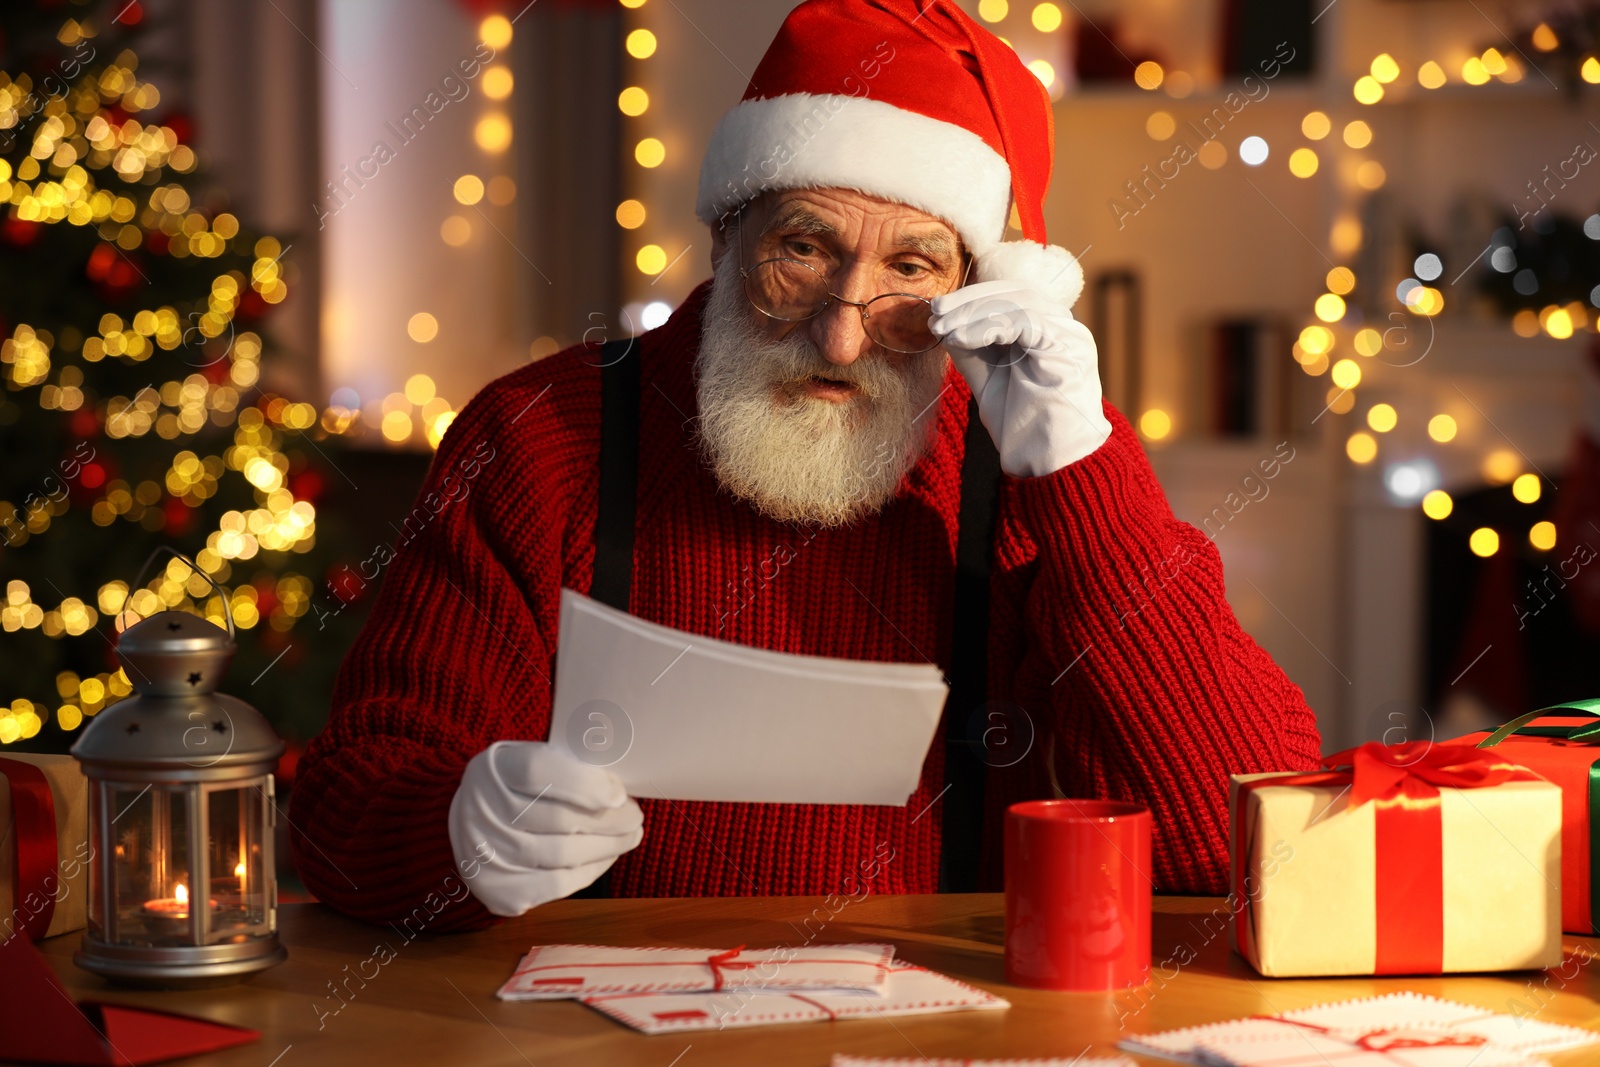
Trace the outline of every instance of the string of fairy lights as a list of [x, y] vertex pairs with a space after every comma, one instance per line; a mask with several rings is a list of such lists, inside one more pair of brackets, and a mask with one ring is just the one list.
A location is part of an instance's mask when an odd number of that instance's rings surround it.
[[[1363, 383], [1363, 362], [1385, 351], [1385, 334], [1349, 315], [1348, 298], [1358, 283], [1352, 267], [1336, 264], [1324, 277], [1325, 291], [1312, 302], [1312, 318], [1291, 346], [1294, 359], [1308, 376], [1327, 377], [1326, 410], [1342, 416], [1358, 407], [1357, 389]], [[1468, 86], [1520, 83], [1528, 72], [1519, 56], [1491, 47], [1464, 59], [1454, 80], [1439, 61], [1428, 59], [1408, 73], [1391, 53], [1378, 54], [1350, 88], [1355, 103], [1369, 107], [1405, 92], [1413, 84], [1428, 92], [1457, 81]], [[1365, 241], [1360, 214], [1360, 198], [1383, 187], [1388, 178], [1382, 163], [1366, 154], [1376, 138], [1372, 126], [1362, 118], [1343, 123], [1337, 139], [1352, 153], [1343, 160], [1353, 200], [1335, 215], [1328, 246], [1340, 259], [1352, 260]], [[1510, 323], [1517, 336], [1563, 339], [1600, 329], [1590, 308], [1578, 301], [1518, 310]], [[1435, 284], [1444, 269], [1438, 254], [1425, 252], [1412, 263], [1412, 274], [1397, 285], [1396, 296], [1406, 313], [1419, 319], [1436, 317], [1444, 310], [1444, 295]], [[1524, 470], [1525, 460], [1510, 448], [1489, 448], [1478, 464], [1486, 484], [1509, 485], [1515, 501], [1536, 504], [1542, 496], [1542, 478]], [[1427, 476], [1417, 465], [1401, 463], [1389, 468], [1385, 484], [1397, 498], [1415, 500], [1428, 518], [1442, 521], [1452, 515], [1455, 501], [1445, 489], [1429, 487]], [[1347, 434], [1345, 453], [1352, 463], [1362, 467], [1379, 459], [1382, 439], [1400, 425], [1402, 415], [1392, 403], [1378, 402], [1365, 407], [1364, 426]], [[1316, 109], [1304, 115], [1299, 130], [1309, 143], [1290, 151], [1286, 166], [1296, 178], [1311, 179], [1323, 166], [1317, 146], [1333, 137], [1336, 123], [1327, 113]], [[1152, 92], [1167, 83], [1169, 95], [1179, 99], [1188, 96], [1194, 81], [1180, 72], [1165, 73], [1156, 62], [1144, 62], [1134, 74], [1137, 85]], [[1438, 447], [1455, 443], [1462, 428], [1449, 412], [1427, 411], [1409, 417], [1424, 419], [1427, 436]], [[1173, 434], [1172, 416], [1158, 407], [1142, 412], [1137, 424], [1147, 440], [1160, 441]], [[1467, 541], [1473, 554], [1492, 557], [1501, 547], [1500, 532], [1488, 526], [1473, 529]], [[1527, 543], [1542, 552], [1554, 548], [1559, 537], [1554, 523], [1542, 520], [1527, 525]], [[1270, 151], [1263, 137], [1244, 137], [1237, 150], [1241, 163], [1262, 166]], [[1163, 141], [1173, 135], [1177, 125], [1170, 113], [1160, 109], [1149, 116], [1146, 128], [1152, 138]], [[1542, 53], [1556, 52], [1562, 42], [1550, 26], [1541, 22], [1531, 33], [1531, 45]], [[1226, 163], [1227, 151], [1218, 141], [1209, 141], [1197, 156], [1203, 166], [1214, 170]], [[1585, 83], [1600, 84], [1600, 60], [1590, 55], [1578, 61], [1578, 74]]]
[[[0, 367], [7, 389], [69, 417], [88, 416], [87, 425], [113, 439], [154, 436], [178, 442], [211, 426], [232, 428], [231, 443], [217, 456], [177, 450], [161, 481], [123, 482], [90, 457], [82, 464], [76, 484], [99, 493], [88, 512], [98, 527], [127, 520], [153, 530], [165, 527], [167, 502], [192, 506], [215, 494], [219, 480], [235, 471], [255, 488], [258, 507], [223, 514], [195, 561], [224, 590], [220, 596], [178, 561], [140, 589], [118, 580], [101, 585], [92, 598], [64, 596], [53, 605], [37, 602], [26, 580], [7, 581], [0, 607], [0, 630], [36, 630], [53, 639], [77, 638], [94, 630], [102, 617], [123, 613], [119, 626], [169, 607], [196, 607], [220, 623], [226, 594], [237, 625], [288, 629], [309, 607], [311, 580], [292, 571], [277, 578], [267, 606], [255, 581], [228, 586], [236, 561], [250, 560], [262, 549], [305, 552], [315, 543], [315, 508], [286, 489], [289, 460], [282, 450], [283, 430], [303, 430], [317, 421], [316, 408], [267, 394], [251, 405], [241, 399], [258, 382], [261, 338], [233, 322], [247, 294], [270, 306], [288, 295], [278, 240], [266, 236], [253, 243], [250, 269], [222, 271], [212, 279], [204, 310], [182, 317], [173, 306], [146, 307], [126, 317], [107, 312], [91, 334], [21, 322], [0, 343]], [[198, 161], [173, 128], [137, 117], [160, 104], [158, 88], [137, 78], [137, 56], [125, 50], [93, 78], [41, 102], [26, 75], [0, 74], [0, 128], [39, 117], [28, 154], [15, 167], [0, 159], [0, 198], [13, 218], [34, 225], [91, 227], [101, 240], [87, 261], [88, 277], [102, 281], [129, 262], [118, 252], [141, 248], [177, 258], [215, 258], [238, 248], [239, 220], [226, 212], [209, 215], [195, 208], [181, 184], [161, 181], [163, 172], [189, 174]], [[226, 343], [226, 353], [214, 362], [226, 373], [194, 373], [126, 395], [97, 396], [84, 380], [83, 366], [107, 360], [140, 365], [163, 351]], [[67, 670], [57, 675], [56, 723], [66, 731], [132, 689], [121, 670], [87, 675]], [[70, 507], [66, 496], [19, 505], [0, 499], [0, 519], [12, 547], [44, 534]], [[52, 714], [47, 701], [18, 698], [0, 709], [0, 744], [32, 737]], [[139, 199], [101, 187], [94, 176], [109, 167], [125, 182], [152, 185]], [[84, 26], [69, 18], [59, 37], [68, 46], [89, 35]]]

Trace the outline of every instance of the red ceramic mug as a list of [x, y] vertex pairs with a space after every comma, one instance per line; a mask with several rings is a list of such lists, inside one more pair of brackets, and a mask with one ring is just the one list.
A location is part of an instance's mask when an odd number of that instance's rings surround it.
[[1013, 985], [1058, 990], [1114, 990], [1147, 983], [1151, 956], [1151, 814], [1144, 805], [1111, 801], [1061, 799], [1020, 802], [1007, 809], [1005, 831], [1005, 967], [1007, 981]]

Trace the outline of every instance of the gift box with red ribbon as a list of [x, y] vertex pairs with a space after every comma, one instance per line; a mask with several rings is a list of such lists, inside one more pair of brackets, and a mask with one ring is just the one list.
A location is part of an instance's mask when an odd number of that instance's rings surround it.
[[1594, 814], [1600, 810], [1600, 720], [1600, 698], [1557, 705], [1526, 714], [1493, 731], [1468, 734], [1450, 743], [1474, 744], [1533, 770], [1563, 790], [1562, 861], [1562, 930], [1587, 936], [1600, 931], [1600, 880], [1595, 869], [1600, 860], [1600, 851], [1593, 847], [1592, 837], [1597, 823]]
[[0, 942], [20, 933], [34, 940], [85, 927], [89, 860], [87, 781], [72, 756], [7, 753], [0, 757]]
[[1373, 742], [1325, 759], [1327, 770], [1233, 776], [1230, 796], [1233, 878], [1231, 939], [1235, 950], [1265, 976], [1429, 974], [1552, 967], [1561, 961], [1560, 903], [1562, 803], [1560, 788], [1494, 750], [1419, 741], [1390, 746]]

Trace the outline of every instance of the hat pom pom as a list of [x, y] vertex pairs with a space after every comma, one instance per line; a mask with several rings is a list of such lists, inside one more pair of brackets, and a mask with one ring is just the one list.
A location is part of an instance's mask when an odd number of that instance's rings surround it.
[[1083, 271], [1075, 256], [1060, 246], [1043, 244], [1030, 240], [1003, 241], [976, 257], [976, 281], [1010, 280], [1028, 282], [1048, 297], [1069, 308], [1076, 303], [1084, 284]]

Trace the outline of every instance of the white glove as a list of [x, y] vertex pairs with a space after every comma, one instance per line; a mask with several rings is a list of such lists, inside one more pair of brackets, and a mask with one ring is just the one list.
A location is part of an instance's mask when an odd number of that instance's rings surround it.
[[1103, 412], [1095, 342], [1087, 328], [1073, 317], [1069, 306], [1053, 301], [1027, 282], [991, 279], [933, 298], [930, 326], [977, 397], [980, 418], [999, 451], [1002, 471], [1017, 477], [1045, 476], [1096, 451], [1109, 437], [1112, 429]]
[[500, 741], [474, 756], [468, 763], [449, 811], [449, 832], [456, 863], [472, 893], [491, 913], [513, 917], [545, 902], [565, 897], [593, 883], [621, 855], [641, 843], [643, 814], [615, 776], [545, 742]]

